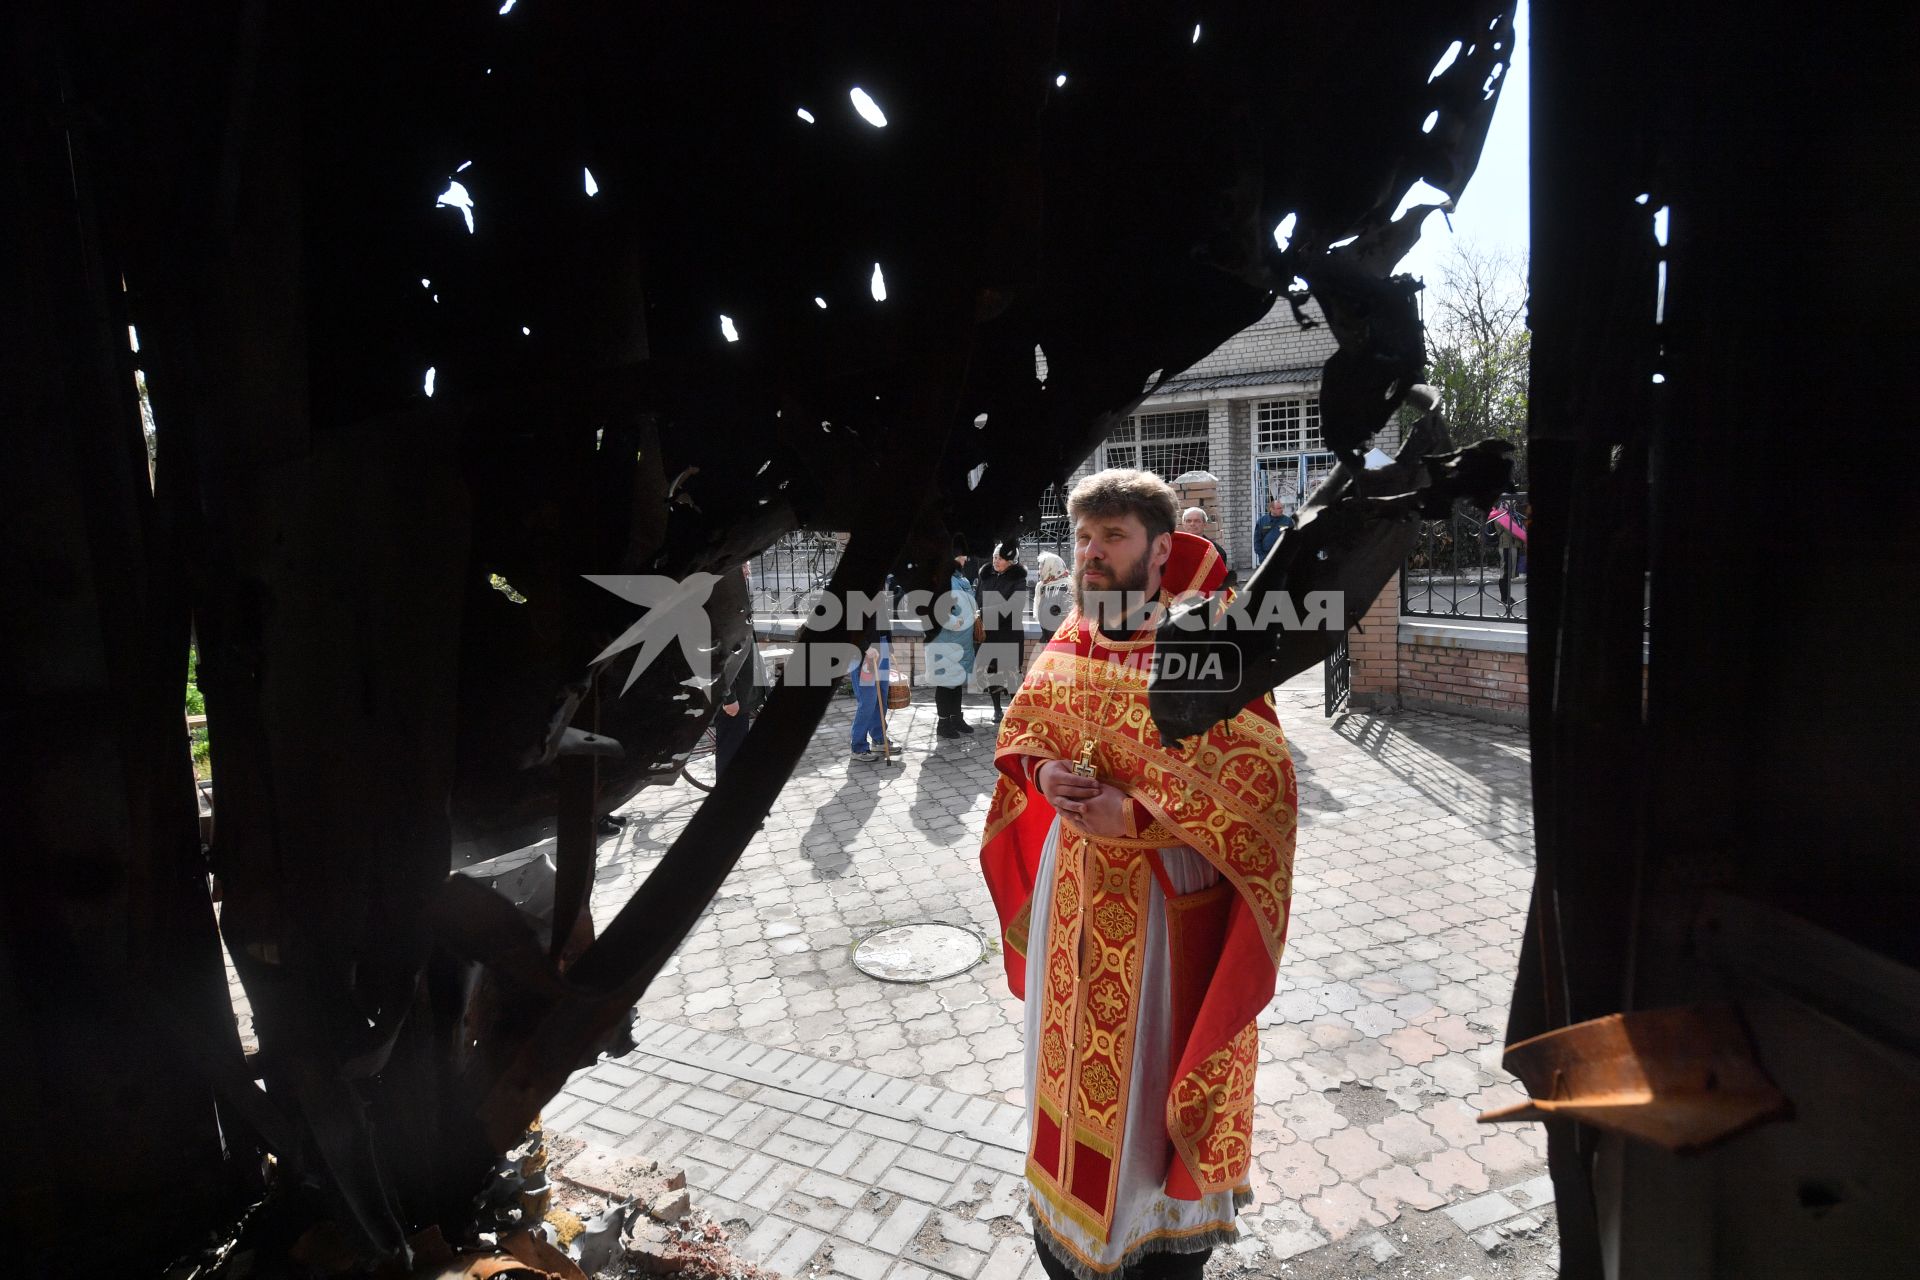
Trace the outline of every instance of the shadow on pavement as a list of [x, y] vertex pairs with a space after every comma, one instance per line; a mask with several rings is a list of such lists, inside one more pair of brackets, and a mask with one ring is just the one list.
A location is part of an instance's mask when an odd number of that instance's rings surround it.
[[901, 765], [861, 764], [849, 762], [844, 766], [848, 773], [832, 797], [816, 809], [811, 823], [801, 838], [801, 852], [812, 865], [815, 880], [833, 880], [845, 876], [852, 863], [852, 856], [847, 850], [846, 831], [856, 831], [865, 826], [878, 804], [880, 788], [899, 776]]
[[1481, 829], [1480, 833], [1516, 853], [1514, 837], [1525, 836], [1525, 859], [1530, 862], [1533, 825], [1530, 768], [1525, 730], [1432, 713], [1404, 712], [1389, 716], [1349, 712], [1332, 725], [1334, 732], [1366, 753], [1427, 800]]
[[1286, 743], [1294, 765], [1299, 807], [1303, 810], [1324, 813], [1345, 810], [1347, 805], [1314, 780], [1314, 772], [1307, 749], [1299, 739], [1289, 737]]
[[992, 764], [993, 729], [990, 723], [976, 722], [974, 735], [959, 739], [937, 739], [936, 749], [922, 760], [916, 774], [916, 794], [909, 813], [916, 829], [942, 845], [953, 846], [972, 840], [977, 848], [980, 819], [971, 813], [979, 797], [990, 793], [997, 774]]
[[619, 842], [617, 851], [609, 857], [603, 853], [602, 864], [638, 858], [653, 859], [663, 855], [691, 819], [705, 798], [705, 794], [693, 793], [661, 808], [644, 809], [631, 805], [620, 812], [626, 823], [623, 837]]

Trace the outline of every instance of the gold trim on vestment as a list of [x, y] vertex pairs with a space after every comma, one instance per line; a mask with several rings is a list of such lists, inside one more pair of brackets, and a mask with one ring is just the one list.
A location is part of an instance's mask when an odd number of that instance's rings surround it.
[[[1152, 822], [1134, 838], [1094, 839], [1070, 822], [1061, 822], [1040, 992], [1025, 993], [1039, 1004], [1034, 1106], [1060, 1134], [1055, 1170], [1042, 1164], [1042, 1124], [1035, 1118], [1027, 1176], [1054, 1214], [1104, 1243], [1111, 1233], [1134, 1062], [1141, 966], [1154, 877], [1151, 851], [1174, 846], [1193, 847], [1215, 868], [1251, 916], [1268, 958], [1277, 965], [1286, 930], [1295, 822], [1292, 770], [1284, 736], [1268, 715], [1250, 708], [1171, 749], [1161, 746], [1148, 706], [1145, 655], [1155, 644], [1150, 632], [1144, 639], [1112, 642], [1101, 636], [1087, 655], [1057, 644], [1041, 651], [1006, 717], [996, 755], [1074, 761], [1090, 742], [1097, 775], [1143, 804]], [[1252, 1021], [1235, 1031], [1173, 1083], [1165, 1102], [1165, 1126], [1182, 1165], [1201, 1194], [1243, 1189], [1250, 1163], [1257, 1035]], [[989, 817], [987, 843], [1027, 810], [1026, 787], [1002, 778]], [[1109, 1162], [1102, 1204], [1092, 1205], [1073, 1194], [1080, 1153]], [[1018, 909], [1006, 928], [1008, 947], [1024, 956], [1032, 920]], [[1063, 627], [1063, 640], [1086, 649], [1077, 612]]]
[[[1159, 1241], [1187, 1239], [1197, 1236], [1218, 1234], [1229, 1236], [1239, 1235], [1235, 1219], [1242, 1204], [1252, 1202], [1251, 1182], [1244, 1180], [1227, 1189], [1231, 1194], [1232, 1213], [1227, 1217], [1187, 1227], [1158, 1229], [1141, 1237], [1130, 1245], [1126, 1257], [1112, 1264], [1104, 1264], [1092, 1258], [1071, 1240], [1063, 1238], [1057, 1230], [1047, 1230], [1047, 1247], [1066, 1251], [1085, 1268], [1100, 1274], [1114, 1274], [1132, 1261], [1137, 1263], [1149, 1245]], [[1070, 1207], [1058, 1205], [1052, 1193], [1035, 1188], [1030, 1191], [1030, 1202], [1038, 1202], [1044, 1196], [1046, 1209], [1042, 1210], [1037, 1203], [1030, 1203], [1030, 1211], [1046, 1226], [1045, 1212], [1058, 1210], [1059, 1216], [1078, 1222]]]

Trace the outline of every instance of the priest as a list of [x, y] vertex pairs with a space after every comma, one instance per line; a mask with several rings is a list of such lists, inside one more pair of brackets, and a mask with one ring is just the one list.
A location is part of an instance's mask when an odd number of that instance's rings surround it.
[[1026, 1001], [1027, 1172], [1039, 1259], [1052, 1277], [1197, 1277], [1213, 1247], [1236, 1238], [1235, 1216], [1249, 1201], [1257, 1016], [1272, 996], [1288, 919], [1297, 796], [1291, 762], [1269, 693], [1261, 690], [1235, 717], [1172, 749], [1160, 745], [1148, 708], [1156, 604], [1221, 589], [1227, 569], [1213, 543], [1176, 530], [1177, 505], [1171, 487], [1150, 472], [1108, 469], [1079, 483], [1067, 503], [1075, 531], [1074, 610], [1039, 657], [1008, 708], [996, 745], [997, 784], [983, 838], [982, 867], [1000, 919], [1009, 986]]

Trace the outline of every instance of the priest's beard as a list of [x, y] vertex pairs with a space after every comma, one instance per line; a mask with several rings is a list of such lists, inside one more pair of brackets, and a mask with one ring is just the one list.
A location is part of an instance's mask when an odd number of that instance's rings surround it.
[[1131, 632], [1145, 621], [1148, 597], [1150, 547], [1131, 563], [1124, 565], [1111, 561], [1101, 561], [1090, 567], [1104, 571], [1090, 584], [1087, 577], [1088, 565], [1076, 565], [1073, 578], [1075, 603], [1083, 615], [1093, 619], [1103, 630], [1111, 632]]

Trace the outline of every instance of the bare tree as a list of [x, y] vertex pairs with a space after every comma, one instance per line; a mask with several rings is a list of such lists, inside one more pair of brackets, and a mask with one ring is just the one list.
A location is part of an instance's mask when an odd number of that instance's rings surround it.
[[1526, 324], [1526, 257], [1463, 242], [1454, 246], [1429, 303], [1427, 318], [1433, 384], [1438, 387], [1456, 442], [1494, 436], [1514, 444], [1516, 484], [1525, 485], [1530, 333]]

